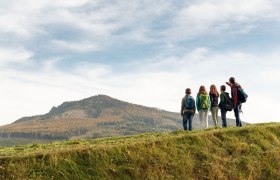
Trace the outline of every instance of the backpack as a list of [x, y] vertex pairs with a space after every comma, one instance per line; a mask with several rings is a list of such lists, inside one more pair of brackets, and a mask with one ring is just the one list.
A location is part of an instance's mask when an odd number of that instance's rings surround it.
[[224, 110], [227, 111], [232, 111], [233, 107], [233, 103], [231, 99], [232, 98], [230, 98], [228, 93], [223, 93], [225, 94], [221, 94], [225, 97], [225, 101], [224, 102], [220, 102], [219, 107]]
[[208, 94], [200, 94], [199, 98], [200, 102], [201, 109], [209, 109], [210, 105], [209, 106], [210, 102], [209, 104], [209, 98]]
[[194, 109], [195, 108], [195, 104], [194, 99], [190, 96], [186, 96], [185, 101], [185, 109], [190, 110]]
[[237, 89], [238, 91], [238, 102], [243, 103], [245, 103], [247, 100], [248, 96], [243, 89], [239, 88]]
[[218, 101], [219, 97], [219, 94], [208, 94], [210, 95], [211, 107], [218, 107], [218, 103], [219, 99]]

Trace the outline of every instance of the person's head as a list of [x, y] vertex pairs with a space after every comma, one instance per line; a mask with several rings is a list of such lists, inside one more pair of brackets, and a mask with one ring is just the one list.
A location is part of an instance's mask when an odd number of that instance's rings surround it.
[[190, 95], [191, 93], [191, 89], [189, 88], [188, 87], [185, 91], [186, 95]]
[[211, 85], [210, 88], [210, 94], [218, 94], [218, 93], [217, 89], [215, 85]]
[[220, 89], [221, 89], [221, 92], [225, 92], [226, 90], [226, 86], [224, 85], [222, 85]]
[[207, 94], [207, 92], [205, 86], [201, 85], [203, 86], [200, 86], [199, 90], [198, 95], [203, 94]]
[[229, 81], [231, 84], [235, 84], [235, 78], [234, 77], [230, 77]]

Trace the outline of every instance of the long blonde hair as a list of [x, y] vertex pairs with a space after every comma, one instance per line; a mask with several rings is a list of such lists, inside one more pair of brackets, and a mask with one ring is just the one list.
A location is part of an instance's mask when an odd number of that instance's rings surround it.
[[210, 93], [208, 94], [219, 94], [215, 85], [211, 85], [210, 88]]
[[201, 94], [207, 94], [207, 92], [205, 86], [201, 85], [203, 86], [200, 86], [199, 91], [197, 95], [199, 96]]

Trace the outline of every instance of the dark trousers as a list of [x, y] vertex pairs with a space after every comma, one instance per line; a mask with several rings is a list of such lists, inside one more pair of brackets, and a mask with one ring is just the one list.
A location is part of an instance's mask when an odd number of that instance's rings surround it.
[[239, 104], [234, 108], [234, 112], [236, 120], [236, 126], [238, 127], [242, 127], [242, 124], [240, 118], [241, 104]]
[[226, 117], [227, 111], [223, 109], [221, 109], [221, 113], [222, 123], [222, 127], [227, 127], [227, 122]]
[[183, 116], [183, 124], [184, 130], [187, 130], [192, 131], [192, 124], [193, 116], [194, 116], [192, 112], [185, 112]]

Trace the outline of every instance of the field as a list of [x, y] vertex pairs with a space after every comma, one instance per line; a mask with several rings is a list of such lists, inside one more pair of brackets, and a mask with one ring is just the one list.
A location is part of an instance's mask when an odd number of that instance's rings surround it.
[[75, 140], [45, 144], [35, 144], [2, 148], [0, 150], [0, 173], [1, 179], [162, 179], [275, 179], [280, 179], [280, 124], [275, 123], [267, 124], [249, 125], [242, 128], [231, 127], [226, 129], [216, 128], [205, 130], [198, 130], [191, 132], [177, 131], [170, 133], [151, 133], [132, 136], [98, 139]]

